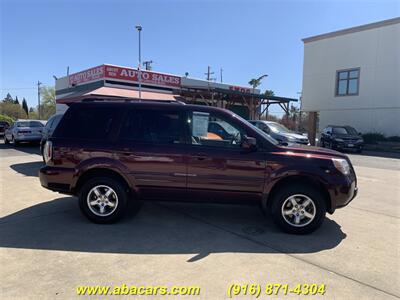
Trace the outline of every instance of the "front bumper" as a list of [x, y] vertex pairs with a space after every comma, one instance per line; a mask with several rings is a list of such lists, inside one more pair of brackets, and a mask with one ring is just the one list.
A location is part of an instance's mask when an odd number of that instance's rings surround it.
[[356, 143], [346, 142], [340, 142], [334, 141], [333, 143], [333, 147], [340, 150], [340, 149], [345, 150], [362, 150], [364, 146], [364, 143], [360, 142]]
[[72, 181], [75, 173], [74, 169], [48, 166], [43, 166], [39, 171], [39, 177], [41, 185], [45, 188], [54, 191], [67, 194], [73, 194], [73, 192], [70, 184]]
[[330, 190], [331, 206], [331, 210], [328, 212], [333, 213], [337, 208], [341, 208], [346, 206], [357, 196], [358, 192], [357, 181], [356, 176], [353, 169], [348, 176], [341, 175], [335, 183], [334, 188]]

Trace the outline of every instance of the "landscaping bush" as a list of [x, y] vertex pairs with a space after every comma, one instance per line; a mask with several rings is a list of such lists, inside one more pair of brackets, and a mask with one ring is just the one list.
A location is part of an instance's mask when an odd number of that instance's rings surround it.
[[363, 134], [362, 136], [366, 144], [376, 144], [379, 142], [400, 142], [400, 137], [398, 136], [384, 137], [386, 136], [380, 133], [365, 133], [367, 134]]
[[400, 143], [400, 136], [391, 136], [386, 139], [391, 142], [396, 142]]
[[1, 114], [0, 115], [0, 121], [5, 121], [9, 123], [10, 124], [12, 124], [14, 121], [14, 119], [8, 116]]

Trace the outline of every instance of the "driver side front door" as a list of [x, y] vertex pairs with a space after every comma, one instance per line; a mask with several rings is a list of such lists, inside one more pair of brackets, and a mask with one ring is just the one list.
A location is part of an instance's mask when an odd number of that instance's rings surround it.
[[[194, 111], [189, 113], [189, 118], [188, 122], [191, 139], [190, 145], [188, 145], [188, 156], [187, 187], [191, 200], [204, 201], [227, 201], [231, 202], [254, 201], [260, 200], [263, 189], [265, 177], [265, 166], [266, 156], [263, 151], [249, 151], [241, 147], [241, 140], [246, 133], [244, 129], [230, 119], [213, 112]], [[211, 128], [217, 124], [225, 129], [228, 135], [220, 135]]]

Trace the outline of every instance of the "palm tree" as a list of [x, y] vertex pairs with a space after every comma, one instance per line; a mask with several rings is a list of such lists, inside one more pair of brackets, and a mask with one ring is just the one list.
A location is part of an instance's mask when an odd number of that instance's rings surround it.
[[262, 79], [263, 79], [269, 75], [265, 74], [261, 76], [256, 79], [254, 79], [254, 78], [249, 81], [249, 83], [253, 88], [253, 93], [255, 88], [256, 89], [261, 83]]

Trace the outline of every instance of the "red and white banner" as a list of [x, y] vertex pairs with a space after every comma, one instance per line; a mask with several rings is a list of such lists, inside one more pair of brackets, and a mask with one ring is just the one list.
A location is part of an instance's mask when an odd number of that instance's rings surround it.
[[[140, 71], [141, 75], [141, 84], [149, 84], [158, 86], [175, 87], [181, 87], [181, 77], [176, 76], [172, 75], [142, 70]], [[139, 70], [135, 69], [115, 66], [105, 65], [105, 77], [108, 78], [137, 82], [139, 81]]]
[[[103, 65], [73, 74], [69, 76], [69, 84], [73, 86], [92, 81], [104, 79], [114, 79], [135, 82], [139, 82], [139, 70], [131, 68], [122, 67], [109, 65]], [[172, 75], [142, 70], [141, 73], [141, 84], [148, 84], [157, 86], [174, 87], [181, 87], [181, 77]]]
[[69, 76], [69, 84], [72, 85], [76, 85], [87, 82], [97, 80], [104, 78], [104, 65], [96, 67], [89, 69], [73, 74]]

